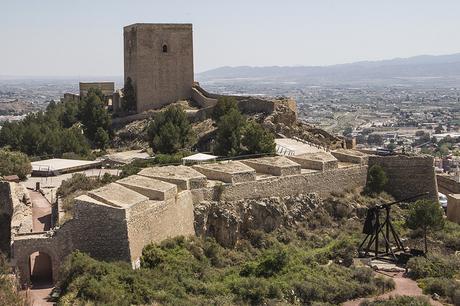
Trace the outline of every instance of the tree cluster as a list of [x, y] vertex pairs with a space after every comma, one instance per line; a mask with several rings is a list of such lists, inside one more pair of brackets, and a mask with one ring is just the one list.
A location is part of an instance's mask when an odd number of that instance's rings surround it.
[[377, 165], [372, 165], [369, 169], [367, 176], [367, 182], [365, 188], [365, 192], [368, 194], [376, 194], [380, 193], [384, 190], [388, 180], [387, 176], [384, 170], [381, 166]]
[[149, 125], [148, 130], [148, 136], [150, 145], [155, 152], [159, 153], [170, 154], [175, 153], [182, 149], [188, 148], [192, 143], [194, 139], [194, 135], [190, 123], [184, 110], [179, 106], [170, 106], [164, 111], [157, 114]]
[[125, 83], [123, 90], [123, 96], [121, 100], [121, 106], [123, 111], [128, 112], [135, 112], [137, 108], [137, 99], [132, 80], [129, 76]]
[[25, 119], [15, 122], [6, 122], [0, 131], [0, 146], [9, 148], [23, 152], [31, 156], [53, 156], [58, 157], [67, 152], [72, 152], [81, 156], [85, 156], [89, 154], [91, 146], [103, 149], [107, 147], [110, 133], [110, 118], [102, 100], [102, 93], [98, 90], [90, 90], [87, 96], [79, 102], [75, 101], [69, 101], [61, 103], [50, 102], [45, 112], [34, 113], [27, 115]]
[[231, 97], [221, 97], [216, 104], [212, 117], [216, 121], [217, 129], [214, 152], [219, 155], [226, 156], [236, 156], [242, 154], [269, 154], [275, 152], [275, 147], [274, 136], [255, 121], [249, 121], [242, 115], [237, 106], [236, 100]]
[[20, 152], [16, 152], [10, 151], [4, 149], [0, 149], [0, 176], [16, 175], [22, 180], [26, 178], [27, 174], [31, 173], [32, 168], [29, 160], [26, 154]]

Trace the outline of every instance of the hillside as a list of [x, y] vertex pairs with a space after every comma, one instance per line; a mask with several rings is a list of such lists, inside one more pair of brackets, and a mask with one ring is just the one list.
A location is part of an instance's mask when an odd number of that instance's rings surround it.
[[447, 86], [460, 86], [460, 53], [455, 54], [435, 56], [427, 55], [378, 61], [364, 61], [352, 63], [327, 66], [281, 66], [259, 67], [242, 66], [238, 67], [222, 67], [200, 73], [196, 75], [197, 80], [204, 83], [209, 82], [234, 82], [251, 80], [252, 81], [294, 82], [307, 84], [324, 85], [356, 84], [381, 85], [420, 85]]

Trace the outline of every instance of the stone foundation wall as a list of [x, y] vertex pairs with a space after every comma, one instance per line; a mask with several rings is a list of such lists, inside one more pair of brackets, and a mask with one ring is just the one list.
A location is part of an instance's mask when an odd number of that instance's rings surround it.
[[194, 88], [192, 88], [192, 100], [196, 102], [201, 108], [205, 108], [215, 106], [217, 103], [217, 99], [211, 98], [209, 98], [203, 95], [198, 89]]
[[145, 245], [155, 242], [160, 242], [164, 239], [181, 235], [186, 236], [194, 235], [194, 228], [193, 205], [192, 198], [189, 191], [182, 191], [177, 195], [176, 199], [170, 199], [166, 201], [149, 201], [137, 204], [128, 209], [127, 214], [128, 237], [129, 241], [130, 259], [134, 267], [138, 266], [140, 256]]
[[331, 154], [341, 162], [352, 163], [360, 164], [364, 165], [368, 163], [368, 155], [365, 154], [358, 151], [350, 150], [339, 150], [335, 151], [332, 151]]
[[[367, 171], [367, 166], [358, 165], [345, 168], [335, 169], [329, 171], [287, 176], [275, 177], [232, 185], [222, 185], [223, 190], [219, 196], [221, 200], [228, 201], [234, 201], [242, 199], [253, 199], [270, 197], [275, 196], [281, 197], [309, 193], [316, 193], [323, 197], [327, 197], [333, 192], [341, 192], [359, 187], [363, 187], [366, 183]], [[193, 190], [194, 201], [210, 201], [215, 200], [216, 196], [215, 188], [207, 188], [205, 189]]]
[[447, 210], [446, 214], [449, 221], [454, 222], [460, 224], [460, 194], [449, 194], [447, 195], [448, 201]]
[[264, 163], [259, 163], [255, 161], [251, 160], [242, 160], [241, 162], [252, 168], [256, 170], [257, 173], [262, 173], [269, 174], [277, 176], [296, 175], [301, 173], [301, 166], [299, 165], [282, 166], [276, 165], [272, 165]]
[[455, 181], [452, 177], [448, 175], [447, 175], [440, 174], [436, 175], [437, 185], [440, 193], [446, 194], [446, 195], [450, 193], [455, 194], [460, 194], [460, 183]]
[[434, 164], [434, 158], [428, 155], [416, 156], [411, 156], [398, 155], [394, 156], [369, 156], [368, 166], [370, 167], [377, 164], [381, 166], [385, 171], [388, 178], [388, 182], [385, 190], [397, 199], [402, 199], [417, 195], [422, 193], [429, 192], [428, 198], [437, 201], [438, 199], [438, 192]]
[[73, 229], [72, 238], [74, 248], [82, 251], [97, 259], [112, 260], [119, 260], [130, 261], [130, 256], [129, 249], [126, 210], [102, 204], [97, 205], [85, 200], [86, 195], [76, 199], [73, 219], [71, 220]]
[[313, 169], [323, 171], [330, 170], [338, 168], [338, 161], [336, 160], [325, 161], [323, 160], [318, 160], [302, 158], [302, 156], [287, 156], [289, 159], [301, 165], [302, 168], [307, 169]]

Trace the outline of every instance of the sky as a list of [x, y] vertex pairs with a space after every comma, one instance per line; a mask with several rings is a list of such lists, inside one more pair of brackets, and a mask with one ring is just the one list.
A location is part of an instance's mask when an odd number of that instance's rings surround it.
[[192, 23], [194, 34], [194, 63], [196, 73], [223, 66], [272, 66], [327, 65], [367, 60], [377, 60], [428, 54], [436, 55], [460, 53], [460, 0], [254, 0], [87, 0], [0, 0], [0, 76], [123, 76], [123, 26], [140, 22], [165, 23]]

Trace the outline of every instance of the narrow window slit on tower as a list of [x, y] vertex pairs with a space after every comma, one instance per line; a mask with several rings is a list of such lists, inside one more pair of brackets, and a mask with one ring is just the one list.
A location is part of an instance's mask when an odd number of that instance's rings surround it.
[[163, 53], [167, 53], [168, 51], [168, 47], [165, 43], [162, 48]]

